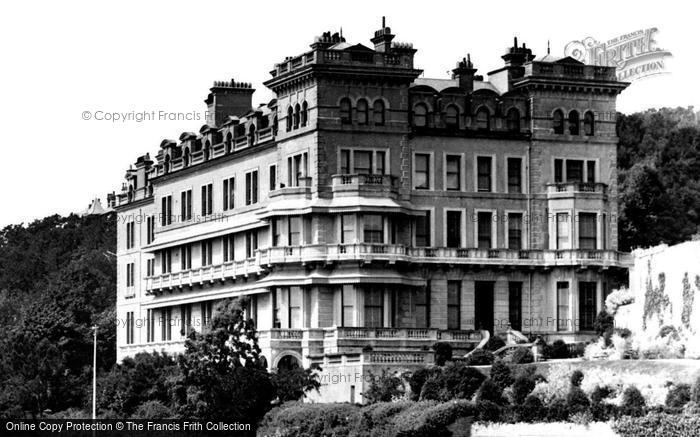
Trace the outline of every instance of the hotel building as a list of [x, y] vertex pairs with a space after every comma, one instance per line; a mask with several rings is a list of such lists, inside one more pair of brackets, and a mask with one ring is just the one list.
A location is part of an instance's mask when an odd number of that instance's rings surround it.
[[[266, 83], [276, 97], [264, 106], [252, 107], [253, 86], [238, 81], [215, 82], [206, 99], [208, 119], [198, 132], [183, 132], [177, 140], [163, 139], [157, 154], [140, 156], [128, 171], [121, 193], [109, 197], [118, 216], [118, 359], [143, 351], [181, 352], [187, 332], [207, 324], [217, 299], [249, 295], [248, 313], [256, 321], [261, 348], [270, 368], [312, 364], [356, 374], [375, 367], [416, 366], [431, 362], [430, 346], [439, 341], [450, 342], [457, 354], [466, 352], [487, 335], [500, 335], [511, 329], [572, 342], [589, 338], [605, 296], [629, 264], [628, 256], [617, 251], [616, 97], [628, 84], [616, 80], [615, 67], [587, 66], [571, 58], [537, 57], [517, 41], [502, 54], [503, 66], [481, 77], [469, 56], [458, 62], [450, 78], [426, 79], [414, 64], [414, 46], [397, 42], [384, 24], [371, 39], [372, 46], [348, 43], [342, 36], [328, 32], [317, 38], [306, 52], [275, 64]], [[322, 399], [359, 400], [362, 383], [323, 387]]]

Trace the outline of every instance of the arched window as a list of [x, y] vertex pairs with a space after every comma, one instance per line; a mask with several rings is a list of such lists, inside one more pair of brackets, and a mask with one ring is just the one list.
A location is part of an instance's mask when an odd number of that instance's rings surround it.
[[487, 108], [482, 106], [477, 110], [476, 115], [476, 126], [478, 130], [490, 130], [490, 113]]
[[577, 111], [573, 110], [569, 113], [568, 119], [569, 133], [572, 135], [579, 135], [579, 124], [580, 126], [579, 119], [579, 114]]
[[183, 157], [183, 167], [187, 167], [189, 165], [190, 161], [190, 153], [189, 148], [185, 148], [184, 154]]
[[508, 110], [506, 119], [507, 129], [510, 132], [520, 132], [520, 114], [519, 110], [515, 108], [512, 108]]
[[563, 134], [564, 132], [564, 116], [562, 111], [558, 109], [553, 113], [553, 129], [555, 134]]
[[457, 106], [453, 105], [448, 105], [445, 111], [445, 116], [444, 120], [445, 124], [448, 128], [456, 129], [459, 128], [459, 110]]
[[352, 124], [352, 108], [351, 103], [349, 98], [343, 98], [340, 102], [340, 118], [342, 124]]
[[273, 119], [273, 120], [272, 128], [273, 136], [276, 136], [278, 132], [278, 119], [276, 115]]
[[232, 147], [232, 135], [229, 131], [229, 133], [227, 133], [225, 143], [226, 153], [228, 153], [232, 152], [233, 148]]
[[595, 121], [593, 112], [589, 111], [587, 111], [584, 116], [584, 131], [585, 135], [589, 136], [593, 136], [595, 132]]
[[294, 120], [293, 118], [294, 124], [294, 129], [295, 129], [299, 128], [300, 124], [300, 105], [298, 104], [295, 105]]
[[203, 160], [206, 161], [209, 159], [210, 155], [210, 148], [211, 146], [209, 141], [207, 140], [204, 147], [203, 156]]
[[287, 110], [286, 127], [286, 131], [288, 132], [292, 130], [293, 116], [293, 109], [290, 105]]
[[384, 125], [385, 119], [385, 106], [382, 100], [379, 99], [374, 102], [373, 107], [373, 116], [374, 124], [378, 126]]
[[357, 114], [358, 124], [363, 125], [368, 124], [368, 104], [365, 99], [361, 99], [357, 101], [357, 110], [356, 108]]
[[248, 137], [248, 142], [249, 146], [252, 146], [254, 144], [255, 140], [255, 129], [256, 131], [255, 125], [251, 124], [249, 128]]
[[302, 104], [301, 113], [301, 126], [306, 126], [308, 121], [308, 105], [306, 101], [305, 100]]
[[428, 110], [427, 106], [423, 103], [419, 103], [414, 106], [413, 111], [413, 122], [414, 126], [419, 127], [426, 127], [428, 120], [427, 121]]

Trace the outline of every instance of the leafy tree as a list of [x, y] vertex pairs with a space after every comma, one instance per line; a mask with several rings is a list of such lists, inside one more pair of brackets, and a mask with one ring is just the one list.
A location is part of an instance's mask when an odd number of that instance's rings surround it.
[[280, 369], [271, 375], [272, 381], [276, 391], [277, 396], [280, 402], [294, 401], [299, 400], [308, 392], [320, 389], [320, 384], [318, 372], [319, 368], [304, 369], [302, 368], [295, 368], [293, 369]]

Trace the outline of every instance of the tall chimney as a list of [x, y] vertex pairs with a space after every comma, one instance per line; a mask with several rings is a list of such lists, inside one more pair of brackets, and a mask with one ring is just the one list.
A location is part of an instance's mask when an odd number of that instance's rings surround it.
[[391, 43], [395, 36], [396, 35], [391, 34], [391, 29], [386, 26], [386, 21], [384, 15], [382, 18], [382, 29], [375, 31], [374, 37], [370, 40], [374, 45], [375, 51], [380, 52], [388, 52], [391, 48]]
[[214, 127], [219, 127], [226, 121], [229, 116], [240, 116], [248, 111], [252, 108], [252, 95], [255, 91], [250, 83], [240, 82], [231, 79], [231, 81], [215, 81], [205, 101], [207, 105], [207, 125]]
[[470, 58], [470, 54], [467, 54], [467, 57], [462, 60], [463, 61], [458, 62], [456, 68], [452, 70], [453, 75], [452, 76], [453, 79], [458, 79], [458, 86], [463, 89], [468, 93], [472, 93], [473, 89], [474, 75], [477, 70], [478, 69], [474, 68]]

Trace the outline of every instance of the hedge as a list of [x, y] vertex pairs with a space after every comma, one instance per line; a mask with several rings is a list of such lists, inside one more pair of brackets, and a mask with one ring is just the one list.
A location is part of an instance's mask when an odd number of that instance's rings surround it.
[[613, 422], [612, 429], [622, 437], [686, 437], [698, 435], [698, 430], [700, 430], [700, 416], [682, 415], [674, 415], [663, 413], [651, 413], [641, 417], [623, 417]]

